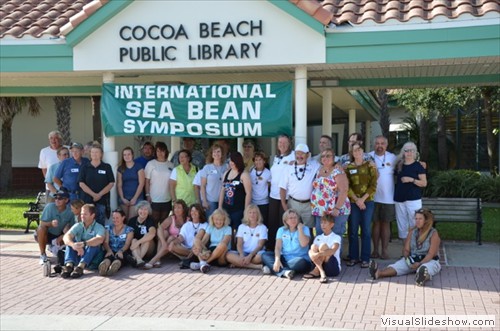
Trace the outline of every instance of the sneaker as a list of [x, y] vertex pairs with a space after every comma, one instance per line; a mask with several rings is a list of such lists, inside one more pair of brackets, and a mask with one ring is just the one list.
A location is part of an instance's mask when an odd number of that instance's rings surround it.
[[83, 275], [84, 271], [80, 266], [76, 266], [71, 274], [71, 278], [79, 278]]
[[47, 260], [43, 265], [43, 276], [45, 277], [49, 277], [51, 273], [51, 265], [50, 261]]
[[114, 260], [111, 264], [107, 272], [107, 276], [111, 276], [115, 274], [120, 268], [122, 264], [120, 260]]
[[42, 254], [41, 256], [40, 254], [39, 263], [40, 265], [44, 265], [45, 263], [45, 261], [46, 263], [48, 259], [46, 254]]
[[417, 271], [416, 275], [415, 280], [417, 286], [424, 286], [425, 281], [429, 280], [429, 274], [428, 270], [426, 266], [421, 266]]
[[208, 273], [210, 270], [211, 266], [207, 263], [208, 264], [204, 264], [200, 266], [200, 271], [203, 273]]
[[284, 277], [290, 280], [292, 280], [294, 278], [295, 274], [296, 273], [292, 270], [287, 270], [286, 272], [285, 270]]
[[62, 268], [61, 277], [64, 278], [69, 278], [74, 269], [72, 265], [66, 265]]
[[271, 273], [271, 271], [269, 267], [265, 265], [263, 265], [262, 270], [263, 274], [266, 275], [270, 275]]
[[137, 262], [135, 266], [137, 267], [135, 268], [142, 269], [146, 269], [145, 266], [146, 266], [146, 262], [142, 261], [138, 262]]
[[378, 265], [376, 261], [372, 260], [370, 260], [369, 265], [369, 272], [372, 279], [375, 280], [377, 279], [376, 274], [376, 273], [378, 269]]
[[100, 276], [107, 276], [107, 272], [111, 264], [111, 262], [109, 259], [105, 259], [100, 263], [98, 268], [98, 272]]
[[153, 268], [153, 265], [149, 263], [145, 263], [143, 267], [141, 268], [144, 270], [148, 270]]
[[62, 272], [62, 268], [61, 265], [57, 264], [58, 265], [55, 265], [53, 269], [54, 269], [54, 273], [59, 274]]
[[153, 266], [155, 268], [160, 268], [161, 267], [161, 263], [162, 262], [158, 261], [154, 263]]
[[197, 270], [199, 270], [201, 266], [200, 263], [196, 262], [191, 262], [190, 265], [190, 269], [194, 271]]
[[190, 259], [186, 258], [182, 259], [181, 258], [181, 262], [180, 260], [179, 265], [180, 269], [189, 269], [190, 267]]

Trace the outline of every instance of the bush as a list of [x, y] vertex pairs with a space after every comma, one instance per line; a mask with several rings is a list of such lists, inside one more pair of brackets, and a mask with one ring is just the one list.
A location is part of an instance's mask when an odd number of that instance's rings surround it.
[[424, 191], [424, 196], [429, 197], [446, 197], [481, 198], [483, 202], [500, 202], [500, 177], [493, 178], [489, 175], [483, 175], [478, 172], [470, 170], [449, 170], [447, 171], [430, 171], [428, 175], [428, 185]]

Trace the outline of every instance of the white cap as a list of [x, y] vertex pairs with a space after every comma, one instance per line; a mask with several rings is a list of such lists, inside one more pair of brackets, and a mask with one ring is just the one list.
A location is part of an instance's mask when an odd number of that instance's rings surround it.
[[295, 152], [299, 152], [298, 151], [305, 153], [309, 153], [309, 149], [307, 145], [302, 143], [301, 143], [297, 145], [295, 149]]

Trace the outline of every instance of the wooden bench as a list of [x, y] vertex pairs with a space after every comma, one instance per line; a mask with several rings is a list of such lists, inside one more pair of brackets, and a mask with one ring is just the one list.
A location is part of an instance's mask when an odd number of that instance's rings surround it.
[[27, 219], [27, 224], [26, 228], [25, 233], [29, 233], [30, 224], [35, 221], [39, 226], [40, 222], [40, 217], [43, 211], [45, 204], [45, 202], [46, 198], [44, 190], [38, 193], [38, 194], [35, 202], [29, 202], [29, 209], [23, 213], [23, 217]]
[[482, 207], [480, 198], [422, 198], [423, 207], [431, 210], [434, 215], [434, 219], [435, 223], [443, 222], [455, 222], [476, 223], [476, 241], [480, 245], [482, 245], [481, 233], [483, 221], [482, 218]]

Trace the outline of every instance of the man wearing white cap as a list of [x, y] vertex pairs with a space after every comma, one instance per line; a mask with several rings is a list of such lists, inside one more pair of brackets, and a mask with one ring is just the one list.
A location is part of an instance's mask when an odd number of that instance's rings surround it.
[[280, 196], [282, 205], [285, 211], [289, 209], [294, 209], [299, 213], [305, 225], [312, 229], [314, 226], [314, 220], [311, 212], [310, 199], [312, 191], [312, 183], [320, 165], [318, 162], [307, 162], [310, 155], [308, 145], [300, 143], [295, 147], [295, 163], [284, 170], [283, 176], [280, 182]]

